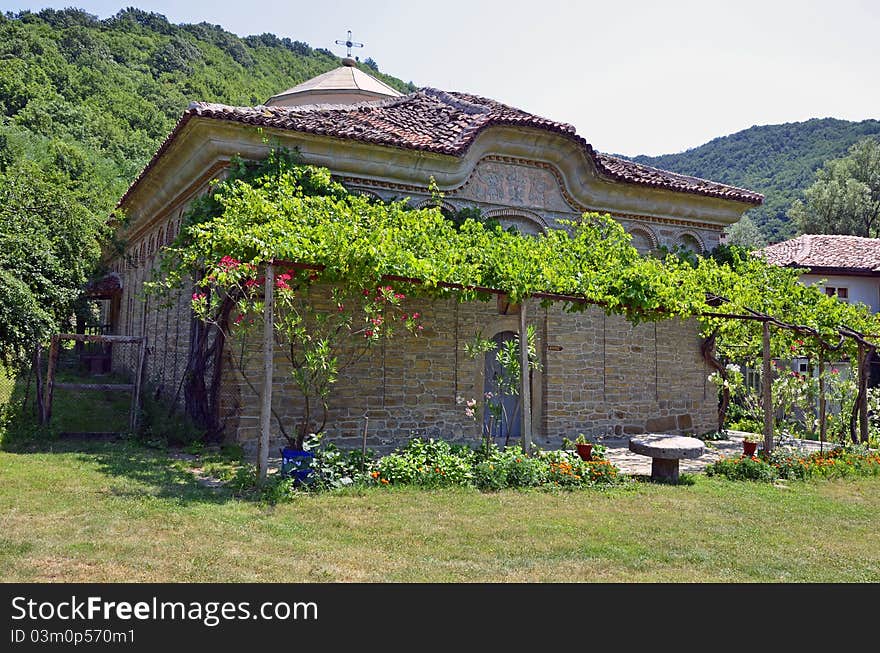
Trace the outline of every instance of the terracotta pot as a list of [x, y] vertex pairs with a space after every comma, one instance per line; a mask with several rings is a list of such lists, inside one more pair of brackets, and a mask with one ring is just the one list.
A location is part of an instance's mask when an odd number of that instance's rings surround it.
[[758, 442], [751, 442], [743, 441], [743, 449], [744, 455], [751, 457], [755, 454]]
[[592, 444], [575, 444], [578, 455], [584, 460], [587, 461], [591, 460]]

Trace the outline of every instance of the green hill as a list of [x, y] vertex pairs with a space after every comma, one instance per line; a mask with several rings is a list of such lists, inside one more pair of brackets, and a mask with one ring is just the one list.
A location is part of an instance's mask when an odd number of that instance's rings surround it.
[[[0, 172], [6, 172], [29, 160], [53, 175], [60, 173], [89, 195], [93, 210], [107, 213], [170, 131], [190, 101], [199, 100], [241, 105], [259, 105], [272, 95], [340, 65], [342, 60], [326, 50], [269, 34], [242, 38], [208, 23], [174, 25], [159, 14], [128, 8], [103, 21], [77, 8], [0, 15]], [[370, 58], [362, 68], [405, 93], [415, 87], [380, 72]]]
[[728, 136], [717, 138], [703, 145], [681, 153], [656, 156], [636, 156], [634, 161], [680, 173], [692, 175], [748, 188], [766, 194], [765, 204], [748, 212], [770, 242], [777, 242], [794, 236], [797, 228], [785, 217], [788, 208], [814, 180], [814, 173], [826, 160], [843, 156], [854, 142], [868, 135], [880, 136], [880, 120], [867, 120], [856, 122], [825, 118], [778, 125], [755, 126]]

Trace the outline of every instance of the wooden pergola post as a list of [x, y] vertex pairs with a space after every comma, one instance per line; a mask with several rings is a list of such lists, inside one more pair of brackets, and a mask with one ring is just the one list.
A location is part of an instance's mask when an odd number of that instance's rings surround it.
[[55, 374], [59, 352], [59, 339], [57, 335], [52, 335], [48, 357], [48, 364], [43, 403], [43, 413], [41, 417], [41, 424], [48, 424], [51, 418], [51, 409], [52, 405], [55, 381]]
[[826, 411], [826, 393], [824, 371], [825, 371], [824, 360], [824, 352], [820, 352], [818, 360], [819, 397], [819, 422], [820, 450], [823, 451], [827, 436]]
[[772, 452], [774, 444], [773, 442], [774, 414], [772, 400], [772, 377], [770, 338], [770, 328], [769, 321], [764, 320], [762, 324], [763, 336], [762, 396], [762, 400], [764, 412], [764, 451], [768, 453]]
[[868, 405], [867, 386], [869, 371], [869, 350], [861, 340], [858, 344], [858, 392], [857, 396], [859, 400], [858, 412], [859, 418], [859, 438], [862, 443], [867, 443], [869, 439], [868, 420]]
[[522, 436], [522, 447], [525, 453], [529, 453], [532, 445], [532, 421], [530, 373], [528, 336], [526, 318], [526, 303], [523, 299], [520, 304], [520, 327], [519, 331], [520, 349], [521, 379], [520, 390], [521, 394], [522, 422], [521, 428]]
[[258, 480], [261, 485], [266, 481], [268, 470], [268, 453], [270, 437], [271, 419], [272, 390], [274, 369], [274, 267], [271, 261], [266, 267], [265, 276], [263, 321], [264, 319], [263, 342], [263, 353], [264, 375], [261, 397], [260, 434], [258, 444]]

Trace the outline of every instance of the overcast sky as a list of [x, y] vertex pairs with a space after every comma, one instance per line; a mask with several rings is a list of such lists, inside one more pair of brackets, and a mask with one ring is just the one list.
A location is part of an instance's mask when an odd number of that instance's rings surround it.
[[728, 2], [671, 0], [585, 1], [378, 0], [344, 1], [259, 0], [252, 2], [215, 0], [141, 1], [71, 0], [59, 1], [0, 0], [2, 11], [76, 6], [104, 18], [129, 5], [161, 13], [174, 23], [210, 22], [241, 36], [269, 32], [345, 55], [345, 49], [333, 43], [351, 29], [354, 39], [366, 45], [355, 54], [377, 60], [381, 70], [415, 84], [484, 95], [549, 118], [570, 123], [600, 151], [629, 155], [675, 153], [754, 125], [802, 121], [816, 116], [859, 120], [880, 117], [880, 3], [875, 0], [775, 1], [740, 0]]

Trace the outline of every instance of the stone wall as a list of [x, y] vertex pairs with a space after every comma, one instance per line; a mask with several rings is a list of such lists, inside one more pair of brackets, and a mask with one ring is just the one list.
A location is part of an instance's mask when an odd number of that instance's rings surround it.
[[[572, 439], [581, 432], [594, 436], [651, 432], [701, 433], [714, 429], [716, 402], [714, 388], [706, 384], [709, 372], [700, 355], [697, 327], [694, 321], [672, 320], [633, 326], [620, 317], [607, 317], [595, 307], [581, 313], [564, 313], [559, 307], [542, 308], [536, 303], [527, 303], [528, 323], [536, 325], [542, 370], [534, 373], [532, 382], [534, 442], [545, 448], [559, 447], [564, 436]], [[331, 396], [326, 438], [345, 448], [359, 448], [367, 415], [369, 448], [386, 452], [414, 436], [445, 438], [453, 442], [478, 443], [483, 417], [468, 418], [459, 399], [481, 398], [484, 390], [484, 359], [473, 360], [463, 350], [479, 331], [486, 338], [500, 331], [517, 331], [518, 315], [500, 315], [495, 302], [458, 303], [454, 300], [408, 302], [406, 309], [423, 313], [425, 329], [418, 337], [403, 333], [374, 347], [364, 358], [341, 374]], [[240, 418], [229, 426], [246, 450], [254, 453], [259, 432], [260, 351], [249, 346], [244, 367], [229, 374], [224, 394], [241, 407]], [[296, 422], [304, 405], [289, 377], [290, 365], [282, 349], [275, 353], [274, 411], [288, 429]], [[277, 421], [273, 419], [273, 449], [283, 444]]]

